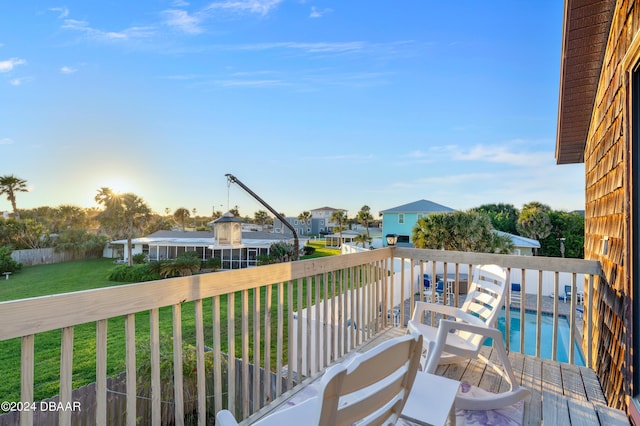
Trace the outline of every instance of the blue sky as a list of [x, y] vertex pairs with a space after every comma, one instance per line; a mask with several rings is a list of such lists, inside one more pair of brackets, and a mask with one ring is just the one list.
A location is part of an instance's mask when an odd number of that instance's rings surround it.
[[[333, 1], [307, 0], [111, 1], [18, 1], [0, 3], [0, 175], [14, 174], [28, 181], [30, 192], [18, 194], [18, 208], [71, 204], [90, 208], [97, 189], [104, 186], [141, 195], [156, 212], [184, 207], [206, 214], [238, 205], [243, 216], [263, 208], [234, 184], [228, 188], [225, 173], [232, 173], [279, 211], [294, 216], [305, 210], [327, 206], [346, 209], [353, 216], [366, 203], [376, 212], [423, 198], [460, 210], [498, 201], [520, 206], [535, 199], [561, 210], [584, 209], [584, 165], [556, 165], [554, 159], [563, 4], [557, 1], [433, 1], [419, 0]], [[0, 210], [10, 210], [9, 202], [1, 199]]]

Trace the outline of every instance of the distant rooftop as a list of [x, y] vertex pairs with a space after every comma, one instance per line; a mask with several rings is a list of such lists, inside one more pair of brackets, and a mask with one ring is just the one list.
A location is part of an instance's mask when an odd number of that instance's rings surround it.
[[323, 207], [319, 208], [313, 209], [310, 211], [325, 210], [329, 210], [333, 211], [340, 210], [342, 209], [338, 209], [330, 207]]
[[539, 241], [521, 236], [501, 231], [495, 230], [494, 232], [499, 235], [506, 236], [510, 237], [515, 247], [541, 248]]
[[383, 214], [388, 213], [434, 213], [453, 212], [456, 210], [446, 206], [427, 200], [422, 199], [414, 202], [395, 207], [388, 209], [382, 211]]

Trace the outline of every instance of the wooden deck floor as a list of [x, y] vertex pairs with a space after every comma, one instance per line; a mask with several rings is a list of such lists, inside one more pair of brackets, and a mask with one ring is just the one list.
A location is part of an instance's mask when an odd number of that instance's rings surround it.
[[[509, 357], [516, 376], [521, 380], [521, 384], [529, 389], [532, 394], [530, 400], [525, 402], [524, 425], [604, 425], [630, 425], [629, 420], [625, 413], [608, 407], [598, 379], [594, 371], [588, 368], [575, 366], [511, 352]], [[459, 364], [439, 367], [436, 373], [446, 377], [471, 384], [493, 392], [504, 391], [508, 383], [502, 383], [500, 376], [491, 369], [486, 369], [483, 362], [475, 360]], [[385, 340], [404, 334], [406, 330], [402, 328], [390, 328], [358, 350], [364, 352]], [[491, 359], [491, 348], [487, 347], [484, 354]]]

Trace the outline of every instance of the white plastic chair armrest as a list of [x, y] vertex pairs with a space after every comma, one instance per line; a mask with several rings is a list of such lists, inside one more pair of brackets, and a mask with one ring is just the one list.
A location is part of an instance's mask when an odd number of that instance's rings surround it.
[[233, 415], [230, 411], [226, 410], [220, 410], [216, 415], [216, 425], [223, 426], [238, 426], [238, 423]]
[[465, 313], [458, 308], [446, 305], [435, 303], [424, 302], [420, 301], [416, 301], [415, 306], [414, 313], [412, 317], [412, 321], [421, 320], [424, 313], [426, 311], [444, 314], [445, 315], [458, 317], [461, 313]]
[[446, 305], [417, 301], [415, 305], [414, 313], [411, 319], [413, 321], [421, 322], [425, 311], [443, 314], [444, 315], [454, 317], [471, 324], [475, 324], [479, 326], [486, 326], [484, 322], [479, 318], [472, 315], [458, 308]]

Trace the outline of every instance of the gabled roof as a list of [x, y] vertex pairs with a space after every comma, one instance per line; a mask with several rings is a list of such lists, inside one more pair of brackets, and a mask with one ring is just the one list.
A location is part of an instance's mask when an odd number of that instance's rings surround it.
[[451, 208], [445, 206], [431, 201], [422, 199], [414, 202], [391, 208], [382, 211], [383, 214], [388, 213], [433, 213], [454, 212], [455, 210]]
[[508, 233], [502, 231], [494, 230], [495, 233], [499, 235], [505, 235], [510, 237], [515, 247], [537, 248], [541, 248], [539, 241], [521, 236]]
[[321, 210], [326, 211], [331, 211], [342, 210], [340, 209], [333, 208], [331, 207], [320, 207], [322, 208], [318, 208], [310, 210], [311, 211], [317, 211]]
[[[203, 246], [215, 244], [215, 239], [212, 231], [175, 231], [161, 230], [146, 236], [132, 239], [134, 244], [187, 245], [191, 245]], [[268, 245], [273, 242], [289, 240], [291, 237], [286, 235], [261, 231], [251, 231], [247, 232], [242, 232], [242, 243], [246, 245]], [[127, 239], [111, 241], [111, 244], [127, 244]]]
[[144, 237], [147, 238], [159, 239], [164, 238], [182, 238], [187, 239], [210, 238], [214, 237], [213, 231], [178, 231], [164, 230], [160, 230], [146, 236]]
[[607, 42], [616, 0], [566, 0], [563, 31], [557, 133], [556, 138], [556, 163], [561, 164], [579, 163], [584, 161], [584, 151]]

